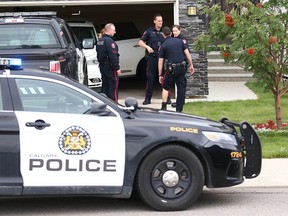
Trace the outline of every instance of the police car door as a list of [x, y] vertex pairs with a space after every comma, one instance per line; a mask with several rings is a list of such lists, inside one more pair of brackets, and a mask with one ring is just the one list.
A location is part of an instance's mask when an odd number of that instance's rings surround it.
[[[23, 108], [15, 112], [18, 120], [20, 131], [21, 165], [21, 171], [24, 183], [24, 187], [35, 187], [72, 186], [69, 190], [76, 190], [77, 186], [122, 186], [124, 174], [125, 152], [125, 141], [124, 126], [122, 120], [117, 112], [110, 107], [106, 108], [112, 112], [104, 116], [99, 116], [95, 114], [86, 114], [91, 106], [92, 101], [102, 102], [81, 90], [64, 83], [60, 83], [50, 80], [30, 77], [26, 78], [22, 78], [16, 78], [14, 85], [18, 89], [20, 102], [18, 106]], [[34, 190], [30, 188], [29, 191]]]

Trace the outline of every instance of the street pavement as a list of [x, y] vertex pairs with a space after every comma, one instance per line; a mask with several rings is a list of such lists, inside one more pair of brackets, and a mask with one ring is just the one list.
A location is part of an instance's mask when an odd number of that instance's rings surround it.
[[[251, 179], [245, 179], [244, 183], [235, 187], [288, 187], [288, 158], [282, 158], [280, 159], [262, 159], [262, 169], [260, 174], [257, 178]], [[186, 102], [205, 101], [223, 101], [246, 100], [253, 100], [257, 99], [257, 95], [255, 95], [246, 85], [245, 87], [245, 82], [209, 82], [208, 86], [209, 88], [209, 94], [207, 97], [198, 99], [186, 99]], [[157, 97], [152, 98], [151, 104], [144, 106], [147, 107], [156, 108], [160, 109], [161, 105], [161, 98], [158, 93]], [[133, 96], [137, 99], [139, 106], [142, 106], [144, 92], [144, 88], [141, 93], [137, 92], [133, 92]], [[124, 104], [124, 97], [122, 99], [120, 94], [120, 98], [119, 103]], [[176, 110], [169, 105], [166, 107], [170, 110]], [[128, 96], [130, 94], [122, 92], [122, 96]]]

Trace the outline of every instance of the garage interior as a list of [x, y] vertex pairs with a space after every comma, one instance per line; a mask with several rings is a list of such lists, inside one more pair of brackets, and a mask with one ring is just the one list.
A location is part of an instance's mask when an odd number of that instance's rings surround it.
[[[153, 26], [153, 16], [160, 13], [163, 17], [163, 26], [172, 26], [174, 23], [174, 14], [173, 10], [174, 6], [172, 3], [165, 3], [159, 4], [155, 3], [151, 4], [122, 4], [96, 5], [94, 5], [61, 6], [45, 6], [39, 7], [35, 6], [23, 7], [1, 7], [0, 11], [3, 12], [37, 11], [57, 11], [57, 16], [67, 20], [80, 19], [89, 20], [93, 22], [95, 26], [105, 23], [112, 22], [134, 22], [140, 33], [141, 34], [149, 27]], [[132, 96], [138, 99], [145, 98], [145, 93], [146, 81], [139, 81], [132, 77], [130, 78], [121, 78], [119, 82], [119, 99], [122, 99], [128, 96]], [[157, 99], [161, 99], [161, 87], [157, 79], [155, 82], [155, 86], [153, 98]], [[171, 98], [174, 98], [174, 90], [172, 90]]]

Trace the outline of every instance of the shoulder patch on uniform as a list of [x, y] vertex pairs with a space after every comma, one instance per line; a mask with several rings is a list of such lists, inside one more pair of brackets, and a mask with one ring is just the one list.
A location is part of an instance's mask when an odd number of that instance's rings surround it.
[[183, 39], [183, 43], [186, 44], [187, 42], [187, 40], [185, 39]]
[[116, 47], [115, 43], [111, 43], [111, 46], [114, 50]]

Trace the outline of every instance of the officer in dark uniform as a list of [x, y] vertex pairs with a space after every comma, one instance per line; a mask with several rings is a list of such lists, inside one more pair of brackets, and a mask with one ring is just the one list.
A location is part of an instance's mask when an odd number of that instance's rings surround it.
[[156, 14], [153, 21], [155, 25], [155, 26], [147, 29], [143, 34], [138, 44], [142, 47], [146, 49], [147, 65], [146, 74], [147, 78], [146, 89], [145, 99], [142, 105], [146, 105], [151, 103], [151, 100], [153, 93], [155, 77], [157, 76], [158, 68], [158, 50], [161, 44], [164, 40], [164, 38], [162, 34], [162, 30], [163, 20], [161, 15], [160, 14]]
[[114, 40], [112, 38], [116, 32], [115, 27], [113, 23], [109, 23], [105, 25], [104, 31], [104, 35], [98, 41], [96, 47], [97, 54], [97, 58], [99, 63], [102, 79], [102, 83], [101, 92], [105, 94], [114, 101], [118, 102], [118, 85], [119, 79], [118, 77], [121, 73], [119, 62], [119, 58], [118, 47]]
[[[171, 30], [168, 26], [163, 28], [163, 33], [165, 40], [161, 46], [159, 50], [158, 71], [159, 78], [159, 82], [162, 83], [163, 81], [162, 100], [162, 105], [161, 110], [167, 110], [167, 104], [168, 92], [172, 86], [176, 83], [177, 89], [176, 112], [182, 112], [185, 101], [186, 84], [186, 80], [185, 76], [187, 71], [187, 63], [185, 60], [187, 59], [189, 63], [189, 71], [191, 75], [194, 73], [194, 70], [191, 56], [189, 52], [186, 44], [181, 39], [171, 37]], [[162, 72], [163, 64], [164, 62], [164, 77]]]
[[[187, 39], [185, 37], [181, 32], [181, 26], [176, 24], [174, 25], [173, 25], [171, 29], [172, 31], [172, 36], [176, 38], [178, 38], [184, 41], [182, 42], [185, 44], [186, 44], [188, 51], [190, 52]], [[171, 102], [171, 106], [174, 108], [176, 108], [176, 102], [173, 102], [172, 104]], [[188, 62], [186, 58], [187, 63], [188, 65]], [[169, 94], [170, 96], [170, 91]]]

